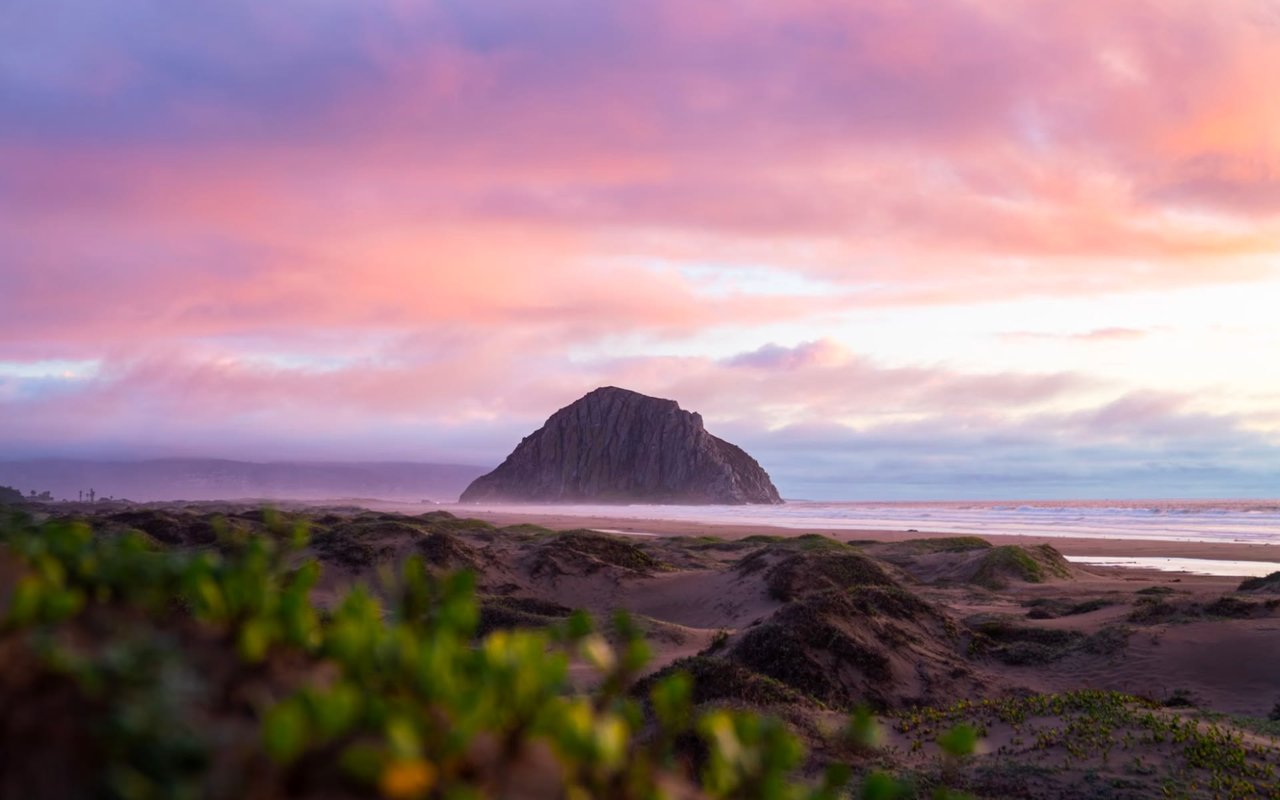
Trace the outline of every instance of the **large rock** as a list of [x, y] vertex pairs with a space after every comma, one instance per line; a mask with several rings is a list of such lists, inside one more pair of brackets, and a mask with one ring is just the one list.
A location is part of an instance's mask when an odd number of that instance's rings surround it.
[[706, 432], [700, 415], [681, 410], [677, 402], [650, 397], [612, 386], [596, 390], [552, 415], [542, 428], [525, 438], [497, 469], [475, 480], [462, 495], [460, 502], [500, 502], [691, 503], [714, 504], [779, 503], [783, 502], [766, 472], [745, 451]]

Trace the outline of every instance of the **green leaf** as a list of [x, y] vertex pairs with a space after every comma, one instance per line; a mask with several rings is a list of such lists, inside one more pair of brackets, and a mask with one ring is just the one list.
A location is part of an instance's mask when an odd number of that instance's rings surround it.
[[76, 615], [84, 607], [85, 599], [83, 592], [76, 589], [56, 589], [48, 592], [45, 597], [44, 608], [45, 617], [51, 621], [61, 621]]
[[353, 744], [344, 749], [339, 759], [339, 765], [346, 774], [359, 781], [369, 785], [376, 784], [387, 758], [384, 752], [374, 746], [366, 744]]
[[676, 732], [687, 728], [690, 723], [693, 681], [687, 673], [681, 672], [670, 676], [656, 683], [651, 693], [651, 698], [655, 714], [665, 730], [669, 732]]
[[263, 725], [263, 742], [268, 755], [279, 763], [290, 763], [307, 747], [307, 719], [304, 711], [296, 701], [287, 701], [274, 707], [267, 712]]
[[274, 627], [266, 620], [259, 618], [253, 618], [244, 623], [240, 630], [237, 642], [238, 650], [242, 659], [249, 663], [258, 663], [264, 660], [271, 645], [274, 637]]
[[872, 772], [864, 779], [860, 795], [861, 800], [893, 800], [904, 795], [905, 787], [896, 779], [888, 773], [878, 770]]
[[850, 741], [855, 745], [866, 748], [874, 748], [878, 746], [881, 738], [881, 733], [879, 725], [872, 711], [866, 706], [858, 706], [850, 717], [847, 735]]
[[312, 693], [308, 695], [309, 704], [316, 728], [323, 738], [332, 739], [344, 733], [355, 723], [360, 711], [361, 703], [361, 693], [353, 686], [346, 683], [339, 683], [326, 693]]
[[565, 635], [570, 641], [574, 641], [582, 639], [591, 634], [593, 630], [593, 626], [591, 618], [585, 611], [578, 609], [573, 612], [565, 623]]
[[43, 585], [39, 578], [32, 576], [26, 576], [20, 580], [15, 587], [10, 599], [6, 622], [11, 625], [24, 626], [36, 621], [40, 610]]
[[979, 732], [973, 726], [961, 723], [955, 726], [940, 736], [937, 741], [939, 745], [947, 755], [958, 758], [970, 755], [975, 752]]

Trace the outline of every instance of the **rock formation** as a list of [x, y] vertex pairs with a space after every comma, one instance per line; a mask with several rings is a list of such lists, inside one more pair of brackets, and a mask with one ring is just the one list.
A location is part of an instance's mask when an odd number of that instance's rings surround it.
[[552, 415], [540, 429], [524, 439], [497, 469], [475, 480], [462, 495], [460, 502], [641, 503], [719, 504], [778, 503], [783, 502], [766, 472], [745, 451], [706, 432], [700, 414], [683, 411], [675, 401], [655, 398], [619, 388], [605, 387], [594, 391]]

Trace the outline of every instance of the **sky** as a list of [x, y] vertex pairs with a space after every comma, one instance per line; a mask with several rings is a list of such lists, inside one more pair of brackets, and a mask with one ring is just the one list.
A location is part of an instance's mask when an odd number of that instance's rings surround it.
[[412, 460], [494, 465], [549, 414], [597, 386], [615, 385], [676, 400], [759, 459], [787, 497], [833, 499], [1280, 496], [1280, 113], [1280, 1], [997, 2], [993, 0], [738, 0], [272, 0], [9, 0], [0, 6], [0, 457]]

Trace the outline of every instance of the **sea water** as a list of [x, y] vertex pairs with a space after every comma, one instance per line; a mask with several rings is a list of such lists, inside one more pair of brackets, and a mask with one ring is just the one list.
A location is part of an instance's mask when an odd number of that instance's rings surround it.
[[507, 511], [644, 520], [658, 520], [822, 530], [880, 530], [979, 535], [1014, 535], [1196, 542], [1235, 542], [1280, 545], [1280, 500], [949, 502], [822, 502], [795, 500], [779, 506], [591, 505], [528, 505], [492, 507]]
[[1280, 562], [1209, 559], [1169, 557], [1125, 557], [1103, 556], [1078, 556], [1068, 555], [1066, 560], [1084, 565], [1107, 566], [1152, 569], [1167, 572], [1182, 572], [1194, 574], [1217, 576], [1261, 577], [1280, 571]]

